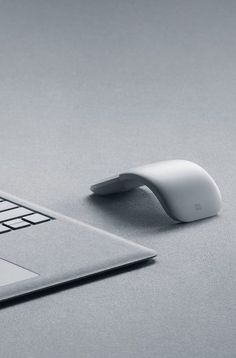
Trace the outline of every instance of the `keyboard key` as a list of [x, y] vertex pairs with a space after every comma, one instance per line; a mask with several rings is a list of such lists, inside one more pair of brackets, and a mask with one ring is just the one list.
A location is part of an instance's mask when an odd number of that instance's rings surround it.
[[42, 214], [21, 206], [5, 199], [0, 197], [0, 234], [23, 228], [42, 223], [47, 222], [54, 219], [46, 215]]
[[34, 224], [42, 223], [50, 220], [50, 218], [41, 214], [36, 213], [32, 215], [30, 215], [28, 216], [23, 218], [23, 220], [27, 220], [26, 221], [31, 223]]
[[0, 212], [11, 209], [18, 207], [19, 206], [11, 202], [7, 201], [1, 201], [0, 204]]
[[11, 220], [3, 224], [10, 228], [14, 230], [22, 228], [29, 226], [30, 226], [30, 223], [26, 223], [28, 222], [21, 220], [23, 219], [14, 219], [16, 220]]
[[0, 234], [3, 233], [5, 233], [11, 231], [11, 229], [1, 224], [0, 225]]
[[23, 207], [20, 207], [13, 209], [2, 212], [0, 212], [0, 222], [2, 222], [13, 219], [17, 218], [22, 217], [29, 214], [33, 214], [34, 213], [30, 210]]

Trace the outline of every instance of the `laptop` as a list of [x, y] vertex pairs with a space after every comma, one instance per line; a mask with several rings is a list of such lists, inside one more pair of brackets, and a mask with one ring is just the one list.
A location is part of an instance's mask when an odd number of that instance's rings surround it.
[[0, 301], [26, 294], [70, 281], [87, 277], [153, 258], [157, 255], [154, 250], [146, 248], [84, 223], [30, 203], [6, 193], [0, 191]]

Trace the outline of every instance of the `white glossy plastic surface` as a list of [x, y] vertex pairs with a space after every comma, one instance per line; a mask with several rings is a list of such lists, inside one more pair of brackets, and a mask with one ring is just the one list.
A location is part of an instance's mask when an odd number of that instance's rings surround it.
[[122, 173], [118, 176], [109, 178], [91, 186], [91, 190], [96, 194], [103, 195], [130, 190], [141, 185], [145, 185], [149, 187], [160, 201], [167, 214], [177, 221], [188, 222], [197, 220], [216, 215], [221, 210], [221, 194], [217, 185], [211, 176], [200, 166], [192, 162], [184, 160], [170, 160], [155, 163], [131, 169], [126, 172]]

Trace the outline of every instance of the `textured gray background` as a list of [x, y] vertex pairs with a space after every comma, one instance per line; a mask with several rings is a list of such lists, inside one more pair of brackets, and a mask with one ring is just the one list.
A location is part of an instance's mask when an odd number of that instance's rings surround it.
[[[52, 294], [4, 307], [0, 311], [0, 358], [73, 357], [88, 358], [160, 358], [236, 358], [236, 195], [235, 191], [236, 87], [236, 2], [211, 0], [142, 0], [84, 0], [7, 0], [0, 2], [0, 121], [1, 189], [107, 230], [157, 250], [159, 258], [155, 264], [101, 279]], [[104, 199], [89, 198], [89, 184], [100, 178], [137, 165], [171, 158], [181, 158], [195, 161], [207, 169], [214, 177], [222, 190], [224, 204], [222, 213], [219, 217], [187, 225], [175, 225], [164, 213], [151, 193], [141, 189], [127, 195]]]

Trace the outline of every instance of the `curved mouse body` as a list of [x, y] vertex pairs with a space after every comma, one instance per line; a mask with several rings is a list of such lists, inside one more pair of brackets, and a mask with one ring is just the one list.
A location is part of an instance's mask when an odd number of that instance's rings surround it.
[[115, 177], [109, 178], [97, 184], [91, 186], [91, 190], [96, 194], [105, 195], [112, 193], [130, 190], [143, 185], [149, 187], [158, 199], [169, 216], [176, 220], [184, 222], [188, 222], [197, 220], [216, 215], [221, 210], [221, 196], [219, 188], [211, 176], [200, 166], [192, 162], [184, 160], [168, 160], [147, 165], [128, 170]]

